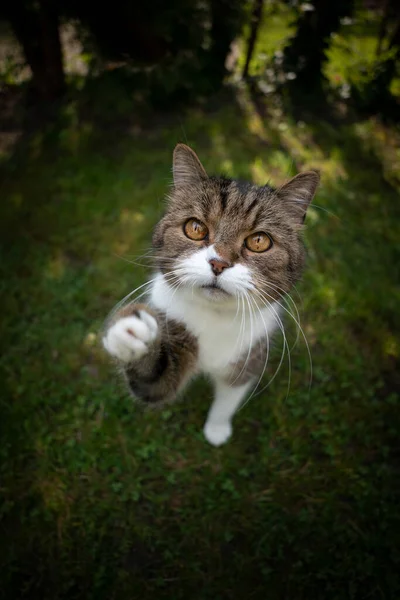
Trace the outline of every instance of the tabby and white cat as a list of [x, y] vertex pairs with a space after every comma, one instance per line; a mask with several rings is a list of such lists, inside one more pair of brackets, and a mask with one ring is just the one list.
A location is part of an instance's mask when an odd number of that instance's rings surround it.
[[279, 301], [300, 277], [304, 261], [304, 249], [299, 236], [307, 209], [319, 182], [319, 175], [313, 171], [300, 173], [278, 189], [225, 178], [207, 175], [196, 154], [186, 145], [178, 144], [174, 150], [173, 163], [174, 183], [165, 214], [156, 227], [153, 236], [156, 274], [150, 285], [147, 304], [132, 303], [116, 311], [107, 324], [103, 342], [106, 349], [122, 367], [133, 394], [147, 404], [163, 403], [173, 400], [193, 375], [206, 372], [214, 384], [215, 396], [204, 427], [205, 438], [217, 447], [227, 441], [232, 432], [232, 417], [251, 389], [256, 385], [266, 366], [271, 335], [278, 326], [282, 327]]

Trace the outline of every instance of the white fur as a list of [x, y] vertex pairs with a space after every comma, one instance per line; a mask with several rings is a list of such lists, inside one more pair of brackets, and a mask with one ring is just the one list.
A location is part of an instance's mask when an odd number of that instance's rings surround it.
[[143, 310], [139, 311], [139, 317], [133, 316], [122, 318], [109, 328], [106, 335], [103, 339], [103, 344], [106, 350], [113, 356], [126, 363], [139, 359], [147, 353], [149, 344], [157, 337], [158, 331], [158, 326], [156, 321], [150, 314]]
[[209, 411], [206, 423], [203, 430], [206, 438], [212, 445], [218, 446], [226, 442], [232, 434], [232, 428], [231, 421], [236, 410], [239, 406], [242, 400], [254, 382], [251, 381], [241, 386], [232, 387], [220, 380], [215, 380], [215, 399]]

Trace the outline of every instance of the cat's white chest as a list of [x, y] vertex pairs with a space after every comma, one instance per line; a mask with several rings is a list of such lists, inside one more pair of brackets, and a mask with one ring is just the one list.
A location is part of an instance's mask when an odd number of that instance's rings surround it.
[[228, 366], [233, 364], [242, 356], [260, 339], [268, 336], [276, 326], [276, 320], [271, 310], [254, 310], [252, 314], [231, 307], [227, 309], [222, 306], [209, 305], [193, 298], [190, 294], [180, 294], [173, 291], [162, 276], [158, 276], [152, 288], [150, 302], [152, 306], [166, 313], [168, 317], [183, 323], [198, 341], [199, 355], [198, 370], [207, 373], [221, 375]]
[[[207, 372], [220, 372], [225, 370], [229, 364], [236, 360], [240, 355], [249, 345], [249, 341], [247, 333], [244, 327], [240, 328], [240, 315], [229, 314], [224, 316], [220, 311], [197, 311], [195, 316], [191, 311], [185, 315], [185, 323], [188, 329], [197, 336], [199, 351], [199, 370]], [[200, 317], [199, 312], [201, 315], [201, 322], [195, 319]]]

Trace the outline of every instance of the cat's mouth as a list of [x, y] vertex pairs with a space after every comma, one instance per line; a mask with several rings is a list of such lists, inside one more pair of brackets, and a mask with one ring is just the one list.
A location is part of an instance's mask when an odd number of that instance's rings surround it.
[[222, 288], [216, 283], [212, 283], [210, 284], [203, 285], [202, 284], [201, 289], [205, 290], [207, 296], [215, 299], [230, 296], [230, 294]]

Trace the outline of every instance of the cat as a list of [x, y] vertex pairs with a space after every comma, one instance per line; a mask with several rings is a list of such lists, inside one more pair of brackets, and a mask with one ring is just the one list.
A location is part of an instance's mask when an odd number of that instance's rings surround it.
[[153, 244], [156, 273], [150, 283], [147, 303], [131, 303], [118, 309], [107, 322], [103, 342], [105, 348], [122, 368], [133, 395], [148, 405], [161, 404], [172, 401], [194, 375], [205, 372], [211, 379], [216, 393], [203, 430], [206, 440], [216, 447], [224, 443], [231, 437], [233, 415], [264, 372], [268, 357], [271, 336], [276, 328], [282, 328], [280, 301], [299, 278], [303, 268], [305, 253], [300, 235], [308, 206], [320, 181], [316, 170], [299, 174], [277, 189], [218, 176], [208, 176], [195, 152], [185, 144], [177, 144], [173, 154], [173, 185], [165, 214], [156, 226], [153, 235]]

